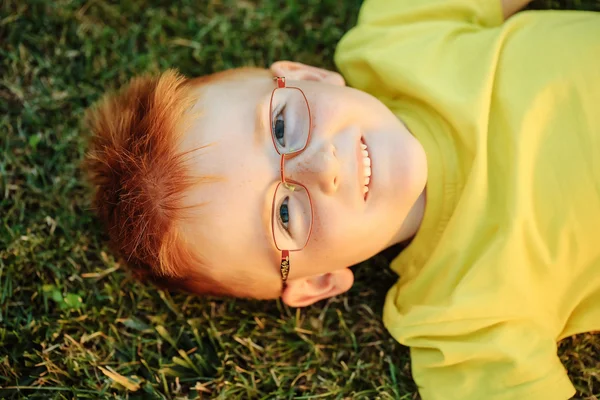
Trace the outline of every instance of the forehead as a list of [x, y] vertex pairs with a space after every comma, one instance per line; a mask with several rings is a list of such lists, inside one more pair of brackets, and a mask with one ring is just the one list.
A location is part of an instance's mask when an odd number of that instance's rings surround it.
[[219, 175], [224, 178], [228, 178], [232, 173], [245, 175], [249, 172], [244, 166], [256, 160], [256, 152], [265, 138], [264, 124], [266, 115], [262, 116], [262, 111], [267, 112], [263, 105], [268, 105], [268, 101], [273, 84], [269, 79], [248, 79], [246, 80], [226, 81], [208, 85], [198, 88], [198, 101], [190, 112], [196, 116], [184, 135], [180, 150], [187, 151], [194, 149], [201, 149], [194, 154], [195, 161], [194, 166], [201, 169], [202, 174]]
[[238, 263], [247, 262], [249, 256], [257, 262], [272, 262], [276, 255], [270, 228], [271, 195], [277, 181], [277, 155], [273, 147], [268, 126], [264, 122], [268, 113], [268, 101], [274, 85], [271, 79], [253, 79], [245, 81], [224, 82], [202, 88], [198, 102], [191, 112], [198, 115], [185, 134], [180, 147], [181, 152], [199, 148], [190, 159], [189, 167], [194, 177], [205, 177], [210, 182], [197, 185], [188, 192], [184, 200], [184, 205], [191, 206], [202, 205], [193, 212], [192, 224], [187, 227], [191, 235], [197, 236], [211, 248], [202, 249], [207, 258], [219, 257], [224, 262]]

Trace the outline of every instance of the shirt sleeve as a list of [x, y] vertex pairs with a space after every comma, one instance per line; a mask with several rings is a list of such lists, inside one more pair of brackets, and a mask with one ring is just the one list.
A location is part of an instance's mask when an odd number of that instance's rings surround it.
[[416, 0], [394, 1], [367, 0], [361, 10], [357, 25], [344, 36], [336, 49], [335, 60], [338, 68], [350, 86], [373, 95], [388, 105], [400, 97], [422, 104], [426, 104], [443, 113], [443, 117], [452, 123], [459, 123], [458, 129], [469, 129], [459, 124], [474, 114], [485, 111], [489, 106], [490, 92], [497, 59], [502, 45], [499, 33], [503, 20], [501, 5], [498, 0]]
[[575, 391], [557, 355], [555, 338], [543, 327], [525, 318], [501, 321], [496, 318], [464, 318], [460, 320], [448, 320], [411, 325], [393, 323], [388, 315], [386, 324], [394, 337], [411, 348], [413, 376], [423, 400], [482, 400], [563, 400], [571, 398]]
[[363, 5], [359, 16], [358, 25], [403, 25], [441, 21], [479, 25], [483, 27], [490, 27], [500, 25], [504, 21], [501, 0], [396, 0], [392, 1], [386, 0], [366, 0]]

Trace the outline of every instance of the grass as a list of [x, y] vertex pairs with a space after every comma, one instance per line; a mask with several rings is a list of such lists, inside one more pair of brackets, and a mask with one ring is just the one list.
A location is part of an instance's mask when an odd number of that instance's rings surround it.
[[[105, 238], [91, 213], [79, 166], [86, 147], [79, 123], [84, 110], [106, 90], [117, 87], [136, 74], [177, 66], [184, 74], [199, 75], [242, 65], [265, 66], [278, 59], [290, 59], [330, 68], [336, 41], [354, 24], [361, 0], [249, 1], [218, 0], [146, 1], [4, 0], [0, 5], [0, 297], [0, 397], [5, 399], [36, 398], [72, 399], [77, 398], [181, 399], [185, 398], [414, 399], [417, 391], [411, 378], [408, 351], [388, 336], [380, 320], [385, 292], [394, 277], [383, 254], [356, 269], [357, 283], [350, 293], [302, 310], [290, 309], [281, 303], [199, 298], [159, 291], [132, 281], [106, 249]], [[582, 399], [600, 399], [600, 335], [584, 334], [561, 342], [559, 352]], [[535, 1], [533, 8], [578, 8], [600, 11], [600, 1]]]

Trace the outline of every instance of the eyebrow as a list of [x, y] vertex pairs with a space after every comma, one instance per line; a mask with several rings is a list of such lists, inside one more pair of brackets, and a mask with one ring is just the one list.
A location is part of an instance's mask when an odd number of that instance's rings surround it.
[[[261, 97], [257, 103], [254, 114], [255, 119], [254, 144], [258, 149], [264, 148], [266, 138], [270, 132], [270, 128], [265, 125], [265, 120], [269, 120], [263, 116], [270, 100], [271, 92], [269, 91], [267, 95]], [[273, 183], [269, 183], [265, 192], [261, 215], [262, 224], [267, 240], [272, 244], [268, 247], [274, 247], [272, 235], [271, 218], [273, 196], [274, 190], [269, 190]], [[266, 111], [268, 114], [268, 109]]]
[[264, 144], [266, 133], [270, 134], [269, 127], [265, 125], [265, 121], [264, 112], [268, 105], [267, 103], [270, 99], [270, 91], [267, 96], [261, 97], [257, 103], [254, 113], [255, 121], [254, 140], [254, 144], [260, 147]]
[[272, 196], [272, 190], [267, 190], [265, 194], [263, 210], [262, 214], [263, 226], [266, 233], [267, 242], [271, 242], [269, 247], [274, 247], [271, 219], [272, 218], [271, 214], [272, 202], [273, 197]]

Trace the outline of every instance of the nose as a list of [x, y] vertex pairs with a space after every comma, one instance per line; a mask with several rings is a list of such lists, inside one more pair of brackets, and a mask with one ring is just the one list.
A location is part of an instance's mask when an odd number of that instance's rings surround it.
[[297, 181], [312, 189], [316, 186], [326, 194], [332, 194], [336, 192], [339, 184], [339, 179], [340, 166], [335, 147], [331, 144], [325, 144], [314, 150], [309, 148], [291, 159], [285, 159], [285, 172], [286, 178]]

